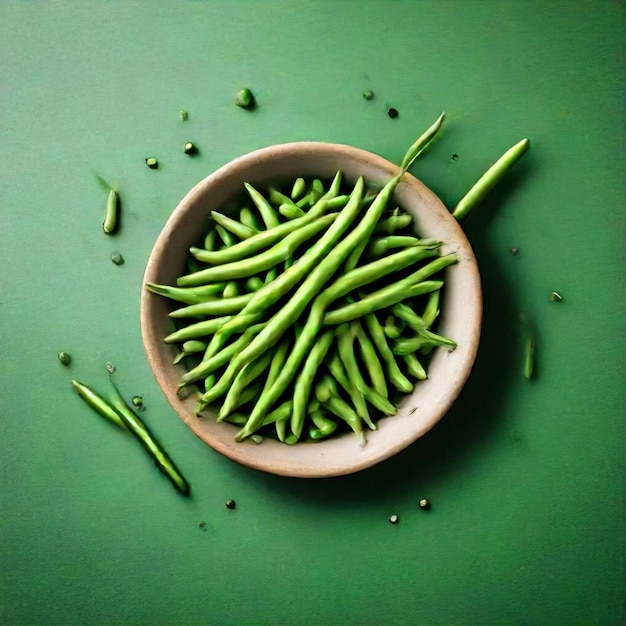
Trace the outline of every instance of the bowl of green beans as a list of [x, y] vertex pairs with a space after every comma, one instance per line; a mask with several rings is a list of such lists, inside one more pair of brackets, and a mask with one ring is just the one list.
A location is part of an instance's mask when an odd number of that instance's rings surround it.
[[267, 147], [233, 160], [197, 184], [182, 200], [167, 221], [148, 259], [141, 300], [141, 329], [148, 360], [160, 388], [175, 411], [202, 441], [236, 462], [265, 472], [298, 477], [329, 477], [357, 472], [393, 456], [430, 430], [442, 418], [458, 396], [472, 368], [478, 346], [482, 312], [480, 281], [476, 258], [458, 222], [433, 192], [406, 170], [431, 137], [432, 132], [414, 144], [400, 167], [374, 154], [351, 146], [313, 142], [298, 142]]

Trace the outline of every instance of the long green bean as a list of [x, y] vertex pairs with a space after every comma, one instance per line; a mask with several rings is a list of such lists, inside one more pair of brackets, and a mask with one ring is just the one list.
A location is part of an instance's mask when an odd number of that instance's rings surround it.
[[246, 294], [227, 299], [216, 299], [190, 305], [173, 311], [168, 315], [174, 319], [218, 315], [226, 315], [239, 312], [252, 299], [253, 293]]
[[72, 380], [71, 383], [73, 389], [90, 407], [100, 415], [109, 421], [122, 429], [127, 430], [127, 426], [119, 414], [110, 403], [103, 398], [89, 386], [76, 380]]
[[223, 228], [241, 240], [249, 239], [249, 238], [254, 236], [260, 232], [231, 218], [216, 211], [212, 211], [211, 214], [212, 219]]

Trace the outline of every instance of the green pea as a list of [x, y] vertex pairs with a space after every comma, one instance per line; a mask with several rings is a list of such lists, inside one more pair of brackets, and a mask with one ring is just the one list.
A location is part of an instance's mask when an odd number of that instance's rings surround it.
[[363, 92], [363, 98], [367, 100], [372, 100], [374, 97], [374, 92], [370, 90], [366, 90], [368, 91]]
[[237, 93], [233, 100], [236, 105], [242, 108], [250, 109], [254, 107], [255, 103], [255, 99], [252, 93], [248, 88], [244, 88]]
[[58, 358], [62, 365], [67, 366], [70, 364], [72, 359], [70, 354], [66, 352], [61, 352], [58, 354]]
[[157, 159], [153, 157], [150, 157], [145, 159], [146, 165], [151, 169], [158, 169], [159, 165]]
[[179, 117], [180, 121], [187, 121], [188, 119], [188, 112], [184, 110], [180, 110], [179, 113]]
[[124, 259], [120, 252], [115, 251], [117, 252], [112, 253], [110, 258], [113, 263], [119, 266], [120, 265], [124, 264]]
[[188, 155], [192, 155], [197, 153], [197, 149], [195, 145], [191, 142], [186, 142], [184, 145], [183, 149], [184, 153]]

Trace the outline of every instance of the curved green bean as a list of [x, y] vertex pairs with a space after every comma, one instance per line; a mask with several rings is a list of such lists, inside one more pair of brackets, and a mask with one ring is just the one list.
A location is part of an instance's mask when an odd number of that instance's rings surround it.
[[212, 219], [223, 228], [241, 240], [244, 240], [256, 235], [259, 231], [243, 224], [231, 218], [216, 211], [212, 211], [211, 214]]
[[206, 350], [207, 344], [204, 342], [197, 340], [190, 340], [183, 343], [181, 352], [177, 355], [172, 364], [178, 364], [182, 359], [191, 354], [195, 354]]
[[299, 198], [305, 193], [306, 189], [306, 181], [302, 178], [297, 178], [292, 188], [290, 196], [293, 201], [295, 201]]
[[391, 339], [395, 339], [400, 337], [402, 333], [404, 326], [397, 323], [399, 321], [391, 314], [387, 316], [383, 330], [385, 336]]
[[206, 250], [215, 250], [217, 246], [217, 233], [213, 227], [211, 226], [210, 230], [207, 233], [204, 239], [203, 245]]
[[442, 125], [445, 117], [445, 112], [442, 112], [436, 121], [414, 142], [405, 155], [402, 162], [401, 167], [402, 171], [407, 171], [411, 165], [415, 160], [429, 144], [438, 132]]
[[388, 391], [385, 374], [373, 344], [363, 328], [360, 321], [353, 322], [356, 330], [356, 338], [358, 342], [363, 362], [367, 370], [370, 380], [375, 391], [386, 399], [388, 399]]
[[[260, 221], [255, 213], [250, 209], [246, 207], [240, 208], [239, 217], [239, 221], [246, 226], [260, 232], [265, 229], [264, 225]], [[205, 246], [205, 248], [210, 249]]]
[[219, 296], [223, 293], [225, 284], [221, 283], [212, 285], [208, 285], [192, 288], [183, 288], [151, 283], [146, 283], [144, 286], [148, 291], [168, 298], [172, 300], [188, 304], [197, 304], [208, 301], [212, 298]]
[[365, 435], [363, 433], [361, 420], [354, 410], [341, 398], [338, 396], [333, 396], [323, 405], [335, 415], [347, 423], [348, 425], [359, 438], [360, 446], [364, 447], [366, 443]]
[[454, 348], [457, 344], [453, 341], [449, 339], [436, 334], [426, 329], [424, 321], [409, 307], [403, 304], [399, 303], [391, 306], [391, 312], [400, 319], [404, 321], [407, 325], [419, 335], [430, 341], [435, 345], [440, 345]]
[[246, 294], [250, 296], [255, 292], [264, 286], [264, 281], [258, 276], [252, 276], [247, 278], [244, 284], [246, 289], [250, 293]]
[[380, 221], [375, 230], [376, 233], [383, 233], [391, 236], [394, 233], [407, 227], [413, 223], [413, 216], [404, 212], [403, 214], [395, 215]]
[[230, 299], [239, 296], [239, 287], [236, 281], [230, 281], [226, 283], [222, 295], [223, 299]]
[[226, 248], [233, 246], [237, 243], [235, 238], [233, 234], [220, 225], [216, 225], [215, 229], [219, 237], [223, 243]]
[[216, 299], [189, 305], [172, 311], [169, 316], [175, 319], [217, 315], [225, 315], [241, 311], [246, 304], [250, 301], [253, 295], [252, 293], [246, 294], [229, 298]]
[[251, 185], [247, 181], [244, 185], [257, 209], [258, 209], [263, 221], [268, 229], [278, 226], [280, 222], [274, 209], [265, 197]]
[[429, 296], [422, 316], [422, 320], [426, 329], [430, 329], [436, 320], [440, 312], [439, 305], [441, 291], [436, 291], [429, 294]]
[[169, 335], [164, 339], [165, 343], [177, 343], [192, 339], [196, 339], [201, 337], [205, 337], [214, 333], [225, 323], [232, 318], [229, 316], [224, 316], [195, 323], [180, 329]]
[[387, 375], [391, 384], [403, 393], [410, 393], [413, 389], [413, 385], [404, 375], [401, 371], [391, 350], [386, 340], [383, 330], [374, 313], [371, 313], [363, 317], [370, 336], [384, 364]]
[[427, 379], [427, 374], [425, 370], [414, 353], [410, 353], [412, 354], [403, 355], [402, 358], [406, 364], [408, 373], [414, 378], [418, 380], [423, 380]]
[[506, 151], [481, 177], [462, 198], [453, 210], [452, 215], [459, 221], [463, 220], [489, 193], [503, 177], [523, 156], [530, 147], [530, 142], [526, 137]]

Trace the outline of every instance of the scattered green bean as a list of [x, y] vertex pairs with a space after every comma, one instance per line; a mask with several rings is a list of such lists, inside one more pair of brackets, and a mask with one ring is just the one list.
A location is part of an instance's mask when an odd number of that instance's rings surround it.
[[423, 151], [427, 147], [438, 132], [442, 125], [446, 114], [443, 112], [438, 118], [414, 143], [409, 149], [405, 155], [402, 162], [401, 167], [402, 171], [407, 171], [412, 164]]
[[102, 226], [105, 234], [113, 234], [118, 230], [119, 224], [119, 212], [120, 206], [119, 197], [117, 193], [114, 189], [110, 189], [108, 196], [105, 214]]
[[188, 112], [184, 110], [181, 109], [179, 112], [179, 117], [180, 121], [187, 121], [188, 119]]
[[244, 207], [240, 209], [239, 217], [239, 221], [246, 226], [253, 229], [258, 232], [264, 230], [265, 227], [255, 213], [251, 209]]
[[411, 225], [413, 221], [412, 215], [406, 213], [398, 215], [395, 215], [380, 221], [375, 230], [376, 233], [382, 233], [390, 235]]
[[262, 288], [265, 284], [263, 280], [258, 276], [253, 276], [246, 279], [245, 283], [245, 287], [248, 292], [250, 292], [246, 295], [251, 295], [251, 293], [255, 292]]
[[113, 406], [90, 387], [76, 380], [72, 380], [71, 383], [74, 390], [90, 407], [107, 420], [123, 429], [127, 430], [127, 426]]

